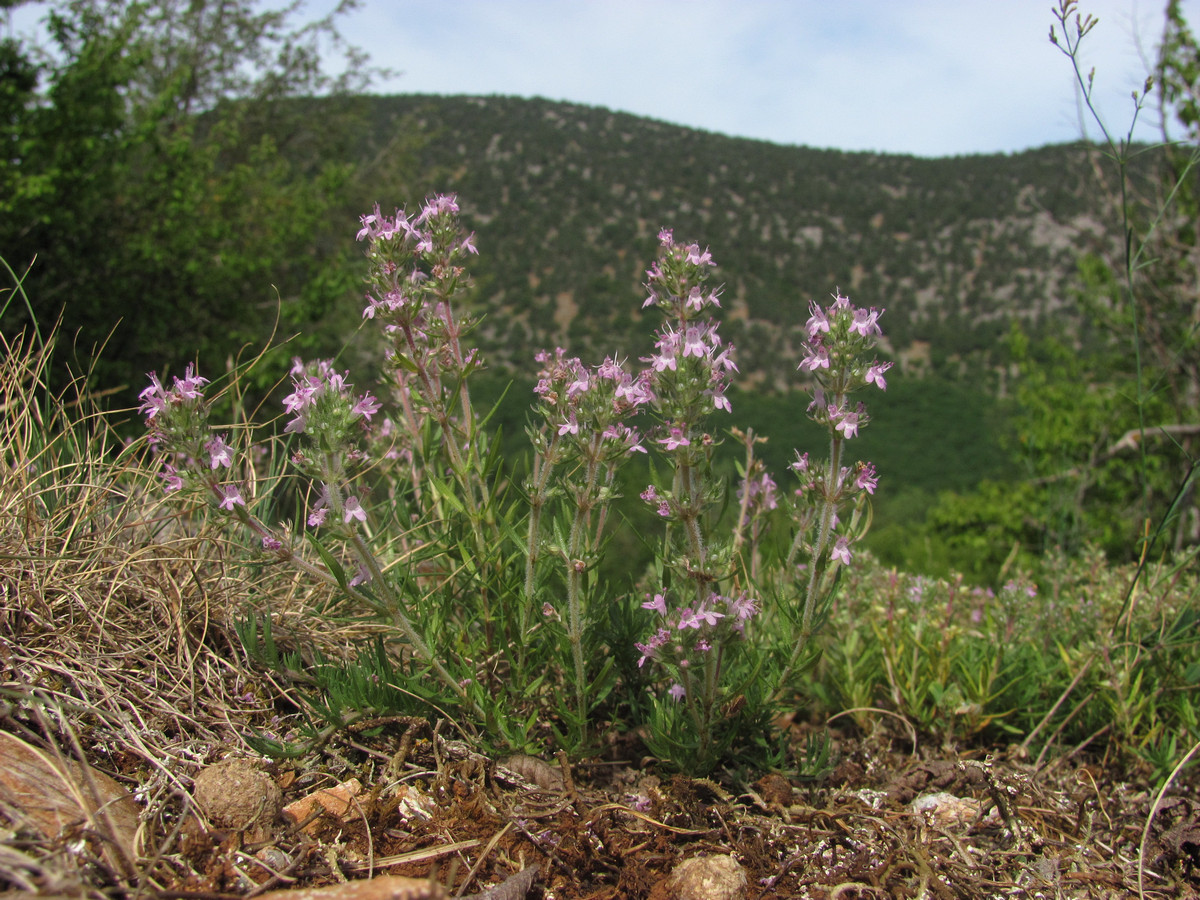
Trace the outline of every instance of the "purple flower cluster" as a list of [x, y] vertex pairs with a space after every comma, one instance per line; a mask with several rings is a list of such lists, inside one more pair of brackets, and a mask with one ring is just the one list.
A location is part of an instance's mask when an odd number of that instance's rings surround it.
[[369, 289], [362, 317], [379, 320], [393, 340], [395, 355], [411, 360], [427, 382], [435, 382], [442, 371], [461, 376], [476, 362], [474, 350], [462, 352], [457, 341], [467, 324], [455, 319], [450, 300], [469, 283], [462, 263], [468, 255], [477, 254], [473, 233], [464, 235], [458, 221], [459, 207], [455, 195], [437, 195], [427, 201], [415, 217], [410, 217], [400, 208], [391, 216], [384, 215], [377, 204], [373, 213], [362, 217], [357, 239], [368, 241]]
[[351, 385], [347, 380], [349, 372], [335, 372], [331, 360], [320, 360], [306, 364], [298, 358], [294, 358], [291, 372], [294, 391], [283, 400], [285, 411], [295, 414], [283, 430], [288, 433], [311, 433], [310, 418], [320, 427], [329, 428], [329, 411], [336, 409], [343, 414], [336, 418], [353, 422], [361, 418], [368, 421], [381, 407], [379, 401], [367, 392], [353, 399]]
[[[448, 456], [452, 470], [469, 479], [465, 462], [479, 436], [466, 378], [482, 364], [475, 348], [464, 348], [463, 339], [473, 322], [455, 311], [454, 302], [471, 285], [464, 262], [477, 252], [473, 234], [465, 234], [459, 223], [459, 206], [454, 195], [439, 195], [427, 200], [418, 213], [410, 218], [402, 209], [387, 217], [377, 206], [372, 214], [363, 217], [358, 238], [367, 242], [368, 290], [363, 316], [380, 322], [391, 347], [388, 362], [394, 388], [393, 399], [400, 416], [388, 428], [395, 428], [389, 455], [417, 462], [432, 454]], [[467, 508], [474, 508], [479, 485], [463, 486]], [[442, 431], [431, 442], [422, 420], [432, 420]], [[412, 467], [413, 488], [419, 492], [421, 463]]]
[[231, 512], [235, 506], [245, 506], [245, 501], [238, 483], [224, 483], [216, 473], [223, 469], [232, 469], [235, 449], [228, 443], [228, 435], [213, 434], [208, 424], [209, 408], [202, 390], [210, 381], [199, 375], [189, 362], [183, 378], [175, 377], [170, 388], [166, 388], [155, 372], [149, 373], [151, 384], [138, 395], [142, 402], [138, 410], [146, 416], [150, 444], [164, 459], [159, 477], [163, 479], [166, 492], [172, 493], [193, 485], [208, 485], [221, 508]]
[[685, 696], [689, 672], [703, 661], [702, 656], [720, 646], [733, 635], [743, 635], [747, 622], [759, 612], [758, 602], [743, 591], [735, 597], [726, 597], [712, 591], [706, 599], [692, 606], [675, 609], [668, 608], [666, 593], [648, 594], [642, 607], [659, 614], [660, 621], [653, 635], [644, 643], [636, 642], [635, 646], [641, 654], [637, 664], [640, 668], [649, 659], [656, 659], [670, 668], [677, 681], [667, 692], [676, 700]]
[[[828, 525], [831, 530], [836, 530], [841, 523], [837, 510], [847, 502], [856, 501], [863, 495], [872, 495], [877, 487], [878, 477], [874, 465], [868, 462], [858, 462], [851, 466], [839, 467], [836, 475], [831, 481], [827, 468], [811, 465], [807, 453], [802, 455], [797, 452], [795, 460], [788, 467], [800, 480], [800, 486], [795, 489], [795, 515], [803, 531], [813, 523], [818, 508], [828, 503], [831, 508]], [[842, 563], [849, 563], [851, 559], [851, 541], [846, 535], [839, 535], [834, 541], [830, 551], [832, 557]]]
[[757, 511], [768, 511], [776, 509], [778, 505], [777, 490], [777, 485], [769, 473], [763, 472], [756, 477], [744, 479], [737, 490], [738, 501], [746, 501], [748, 516]]
[[[148, 373], [152, 384], [139, 393], [139, 399], [143, 402], [138, 411], [146, 415], [148, 424], [154, 423], [161, 427], [163, 423], [158, 414], [172, 409], [190, 406], [200, 406], [204, 399], [202, 389], [209, 380], [200, 376], [195, 372], [193, 364], [189, 363], [186, 368], [184, 378], [175, 377], [171, 389], [165, 388], [155, 372]], [[162, 434], [152, 426], [150, 430], [152, 443]]]
[[[554, 442], [563, 454], [571, 447], [581, 450], [599, 439], [598, 459], [607, 459], [614, 453], [646, 452], [640, 432], [626, 421], [653, 399], [648, 371], [644, 371], [635, 377], [627, 371], [623, 363], [607, 357], [601, 365], [589, 368], [576, 357], [568, 357], [561, 346], [552, 353], [543, 350], [534, 355], [541, 367], [534, 390], [543, 414], [558, 440]], [[540, 440], [535, 438], [539, 451], [546, 452]]]
[[[845, 441], [856, 437], [869, 420], [864, 403], [851, 401], [851, 394], [868, 385], [884, 390], [890, 362], [881, 362], [872, 354], [881, 332], [878, 322], [884, 310], [855, 307], [846, 296], [836, 294], [832, 303], [823, 308], [811, 303], [803, 359], [797, 368], [813, 376], [812, 400], [807, 409], [809, 417], [830, 430], [830, 458], [825, 466], [810, 465], [808, 454], [798, 455], [790, 467], [800, 480], [793, 506], [793, 517], [799, 527], [787, 560], [790, 567], [802, 547], [807, 547], [812, 561], [803, 621], [806, 627], [811, 623], [821, 589], [817, 574], [826, 560], [846, 565], [852, 558], [851, 547], [859, 534], [860, 513], [867, 497], [875, 492], [879, 479], [874, 465], [862, 461], [850, 466], [842, 465]], [[849, 526], [840, 531], [840, 511], [849, 500], [854, 502]], [[806, 540], [815, 527], [814, 539]]]
[[814, 303], [810, 305], [810, 317], [807, 323], [804, 356], [798, 367], [800, 371], [811, 373], [816, 383], [808, 413], [818, 423], [832, 425], [843, 438], [853, 438], [869, 420], [862, 402], [851, 406], [847, 398], [850, 392], [868, 384], [886, 390], [885, 374], [893, 364], [874, 359], [869, 363], [864, 362], [865, 354], [872, 349], [881, 333], [878, 321], [884, 309], [855, 307], [847, 297], [838, 294], [829, 306], [822, 308]]
[[668, 451], [691, 446], [700, 435], [689, 431], [715, 410], [732, 411], [725, 391], [737, 366], [732, 357], [733, 347], [722, 342], [716, 320], [701, 317], [707, 310], [720, 307], [719, 291], [706, 288], [707, 277], [714, 265], [710, 252], [694, 244], [677, 244], [670, 229], [659, 232], [660, 250], [656, 261], [647, 271], [647, 299], [642, 307], [657, 306], [665, 312], [666, 320], [655, 332], [655, 353], [642, 359], [652, 374], [651, 385], [656, 397], [656, 406], [664, 421], [665, 434], [658, 442]]

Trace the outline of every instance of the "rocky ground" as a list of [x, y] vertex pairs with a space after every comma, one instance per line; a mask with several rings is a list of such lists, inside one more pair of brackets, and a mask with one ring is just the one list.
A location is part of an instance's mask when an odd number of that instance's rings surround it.
[[822, 778], [804, 783], [778, 774], [708, 779], [658, 773], [650, 760], [631, 758], [570, 763], [522, 757], [491, 760], [415, 719], [374, 723], [369, 736], [347, 734], [302, 761], [266, 762], [235, 747], [214, 746], [185, 773], [155, 772], [135, 747], [92, 748], [86, 770], [71, 762], [70, 751], [27, 729], [10, 706], [2, 748], [4, 837], [0, 871], [11, 889], [70, 896], [250, 897], [326, 885], [341, 898], [474, 896], [496, 898], [796, 898], [1187, 897], [1200, 895], [1200, 838], [1194, 773], [1159, 798], [1132, 774], [1084, 757], [1035, 766], [1017, 751], [957, 753], [921, 747], [900, 734], [836, 735], [834, 769]]

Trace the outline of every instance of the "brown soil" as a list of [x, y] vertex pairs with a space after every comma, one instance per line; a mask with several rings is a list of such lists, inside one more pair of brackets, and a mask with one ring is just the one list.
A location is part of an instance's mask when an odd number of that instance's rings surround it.
[[[322, 885], [386, 874], [435, 879], [453, 894], [482, 891], [536, 865], [538, 879], [526, 896], [553, 898], [656, 898], [672, 896], [666, 879], [684, 859], [729, 856], [745, 871], [748, 897], [874, 898], [1070, 897], [1188, 897], [1200, 895], [1200, 838], [1195, 778], [1175, 783], [1151, 816], [1155, 797], [1130, 773], [1078, 758], [1035, 768], [1018, 753], [953, 752], [912, 747], [908, 739], [881, 729], [867, 736], [835, 735], [836, 768], [825, 778], [807, 783], [770, 773], [749, 782], [658, 774], [652, 760], [596, 760], [567, 766], [526, 758], [491, 760], [413, 720], [379, 724], [369, 739], [347, 733], [304, 762], [259, 763], [262, 771], [290, 803], [356, 777], [364, 788], [340, 807], [316, 805], [299, 823], [276, 817], [266, 831], [218, 825], [191, 810], [193, 776], [231, 750], [244, 756], [246, 749], [212, 744], [194, 766], [176, 766], [188, 791], [141, 799], [148, 831], [135, 877], [115, 871], [101, 856], [103, 825], [82, 819], [53, 835], [23, 832], [21, 811], [4, 804], [10, 827], [1, 845], [20, 849], [32, 863], [8, 885], [83, 896], [120, 895], [140, 883], [150, 896], [247, 897], [277, 888]], [[159, 780], [135, 750], [94, 745], [87, 760], [135, 790]], [[36, 740], [15, 718], [20, 711], [10, 708], [6, 724]], [[243, 802], [244, 777], [234, 791]]]

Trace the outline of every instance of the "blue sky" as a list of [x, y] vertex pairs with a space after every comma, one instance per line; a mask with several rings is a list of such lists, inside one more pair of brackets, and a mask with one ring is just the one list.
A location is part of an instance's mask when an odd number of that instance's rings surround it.
[[[1053, 0], [368, 0], [340, 21], [344, 36], [368, 52], [373, 62], [402, 73], [375, 86], [379, 93], [510, 94], [597, 105], [727, 134], [816, 147], [940, 156], [1018, 150], [1077, 138], [1081, 132], [1078, 92], [1069, 63], [1048, 41]], [[1096, 67], [1095, 98], [1110, 129], [1125, 134], [1133, 111], [1129, 92], [1142, 85], [1161, 35], [1165, 0], [1082, 0], [1080, 8], [1101, 20], [1084, 42], [1084, 68]], [[1148, 141], [1160, 137], [1157, 110], [1149, 109], [1137, 136]], [[306, 8], [313, 16], [330, 10], [335, 0], [309, 0]], [[1194, 22], [1200, 19], [1200, 0], [1184, 0], [1184, 10]], [[26, 7], [23, 21], [37, 17]]]
[[[1069, 62], [1048, 41], [1053, 0], [371, 0], [344, 21], [346, 36], [369, 51], [375, 63], [402, 70], [403, 75], [380, 86], [381, 91], [534, 95], [603, 106], [729, 134], [818, 147], [910, 153], [928, 156], [1018, 150], [1077, 138], [1080, 132], [1077, 94]], [[1127, 131], [1132, 110], [1130, 91], [1142, 84], [1162, 33], [1164, 2], [1143, 0], [1084, 0], [1082, 8], [1101, 20], [1085, 41], [1086, 66], [1096, 66], [1096, 96], [1111, 128]], [[1157, 137], [1157, 115], [1147, 117], [1146, 139]], [[1200, 11], [1200, 0], [1186, 0], [1185, 9]]]

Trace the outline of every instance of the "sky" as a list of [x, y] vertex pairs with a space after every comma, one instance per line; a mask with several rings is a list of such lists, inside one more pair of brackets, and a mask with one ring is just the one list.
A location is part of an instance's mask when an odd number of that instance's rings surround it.
[[[1080, 92], [1069, 60], [1048, 39], [1057, 0], [363, 0], [359, 9], [340, 19], [343, 36], [398, 75], [375, 83], [374, 92], [534, 96], [604, 107], [729, 135], [811, 147], [909, 154], [929, 157], [1016, 151], [1101, 134], [1094, 122], [1081, 117]], [[1082, 72], [1095, 68], [1094, 100], [1112, 135], [1125, 136], [1133, 119], [1132, 91], [1142, 87], [1161, 38], [1165, 0], [1081, 0], [1079, 10], [1100, 20], [1083, 42]], [[1136, 139], [1161, 140], [1160, 118], [1152, 102], [1140, 116]], [[307, 0], [306, 13], [319, 16], [332, 8], [336, 0]], [[1182, 0], [1185, 15], [1200, 26], [1200, 0]], [[28, 7], [17, 15], [35, 19]]]

